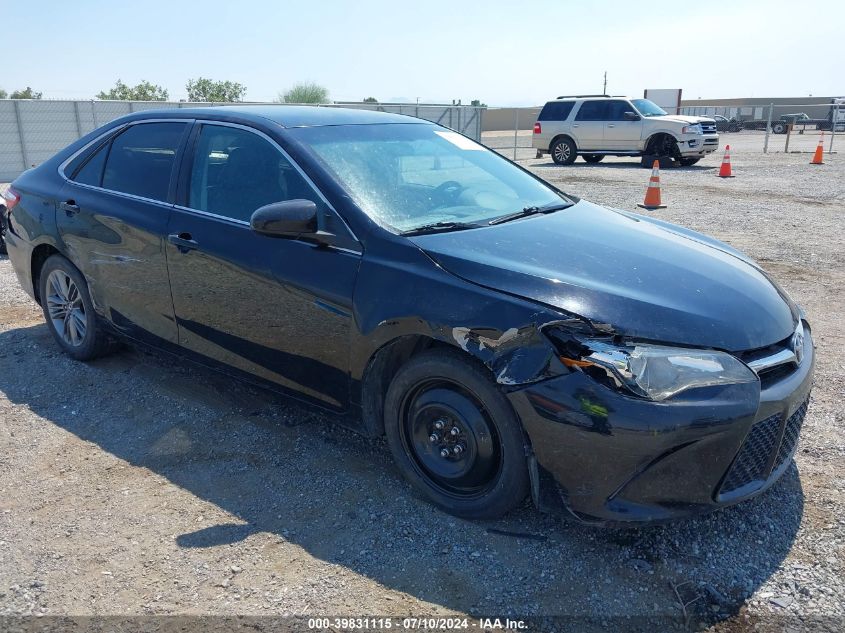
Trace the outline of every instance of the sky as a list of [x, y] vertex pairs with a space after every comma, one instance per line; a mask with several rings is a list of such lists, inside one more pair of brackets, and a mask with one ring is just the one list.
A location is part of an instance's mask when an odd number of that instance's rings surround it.
[[425, 0], [421, 2], [372, 0], [231, 0], [114, 2], [99, 0], [0, 0], [3, 45], [0, 49], [0, 86], [9, 92], [29, 85], [51, 99], [86, 99], [112, 87], [118, 78], [131, 85], [145, 79], [165, 87], [173, 100], [186, 98], [186, 80], [200, 76], [240, 82], [247, 87], [246, 101], [270, 101], [299, 80], [324, 84], [333, 100], [358, 100], [442, 102], [479, 100], [492, 106], [535, 105], [561, 94], [601, 93], [605, 70], [608, 94], [640, 96], [645, 88], [682, 88], [684, 98], [839, 96], [845, 94], [842, 36], [845, 31], [845, 3], [840, 1], [741, 2], [716, 0], [673, 2], [542, 0]]

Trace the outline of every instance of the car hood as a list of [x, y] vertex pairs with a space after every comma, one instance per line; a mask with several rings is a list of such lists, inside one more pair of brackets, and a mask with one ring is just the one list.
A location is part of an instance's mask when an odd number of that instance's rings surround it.
[[633, 338], [735, 351], [761, 348], [790, 337], [798, 317], [797, 307], [750, 259], [723, 243], [678, 226], [580, 201], [570, 208], [545, 215], [538, 215], [489, 227], [412, 237], [413, 242], [446, 270], [470, 282], [551, 306], [587, 319], [595, 326]]
[[709, 117], [692, 116], [684, 115], [663, 115], [665, 116], [649, 117], [647, 120], [653, 121], [657, 120], [671, 122], [675, 123], [692, 124], [706, 122], [712, 123], [716, 121]]

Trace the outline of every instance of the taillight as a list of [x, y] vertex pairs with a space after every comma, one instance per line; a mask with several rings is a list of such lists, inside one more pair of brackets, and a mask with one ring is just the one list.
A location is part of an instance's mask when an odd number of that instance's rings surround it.
[[14, 191], [9, 189], [3, 193], [3, 197], [4, 203], [8, 213], [17, 205], [20, 200], [20, 195]]
[[534, 127], [534, 131], [533, 129], [534, 134], [540, 134], [541, 132], [541, 126], [540, 122], [535, 122]]

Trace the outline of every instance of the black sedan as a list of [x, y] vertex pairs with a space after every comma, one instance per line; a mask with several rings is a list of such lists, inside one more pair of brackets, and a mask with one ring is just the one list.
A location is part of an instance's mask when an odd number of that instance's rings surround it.
[[719, 115], [713, 115], [712, 117], [716, 122], [716, 129], [720, 132], [738, 132], [743, 130], [743, 122], [735, 118], [729, 118]]
[[660, 520], [710, 510], [754, 496], [777, 481], [791, 461], [809, 397], [815, 358], [810, 330], [802, 312], [758, 265], [729, 246], [686, 229], [626, 211], [605, 208], [563, 193], [505, 158], [451, 130], [418, 119], [382, 113], [329, 108], [236, 106], [142, 112], [110, 122], [17, 179], [5, 196], [8, 252], [22, 286], [39, 304], [59, 347], [82, 362], [111, 351], [120, 339], [162, 348], [355, 419], [362, 432], [386, 437], [399, 470], [421, 493], [446, 511], [468, 518], [495, 517], [517, 506], [529, 493], [542, 508], [560, 507], [583, 521], [600, 523]]

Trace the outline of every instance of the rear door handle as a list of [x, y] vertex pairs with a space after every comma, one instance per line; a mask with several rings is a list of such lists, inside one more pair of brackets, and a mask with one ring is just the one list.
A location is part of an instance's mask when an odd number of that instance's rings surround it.
[[607, 127], [610, 128], [614, 128], [615, 126], [615, 124], [608, 124]]
[[80, 207], [72, 200], [68, 200], [60, 203], [59, 208], [65, 212], [69, 216], [74, 215], [80, 211]]
[[579, 127], [579, 124], [573, 124], [572, 127], [575, 128]]
[[176, 246], [179, 251], [184, 254], [199, 247], [198, 244], [192, 237], [190, 233], [184, 232], [181, 233], [168, 235], [168, 242]]

